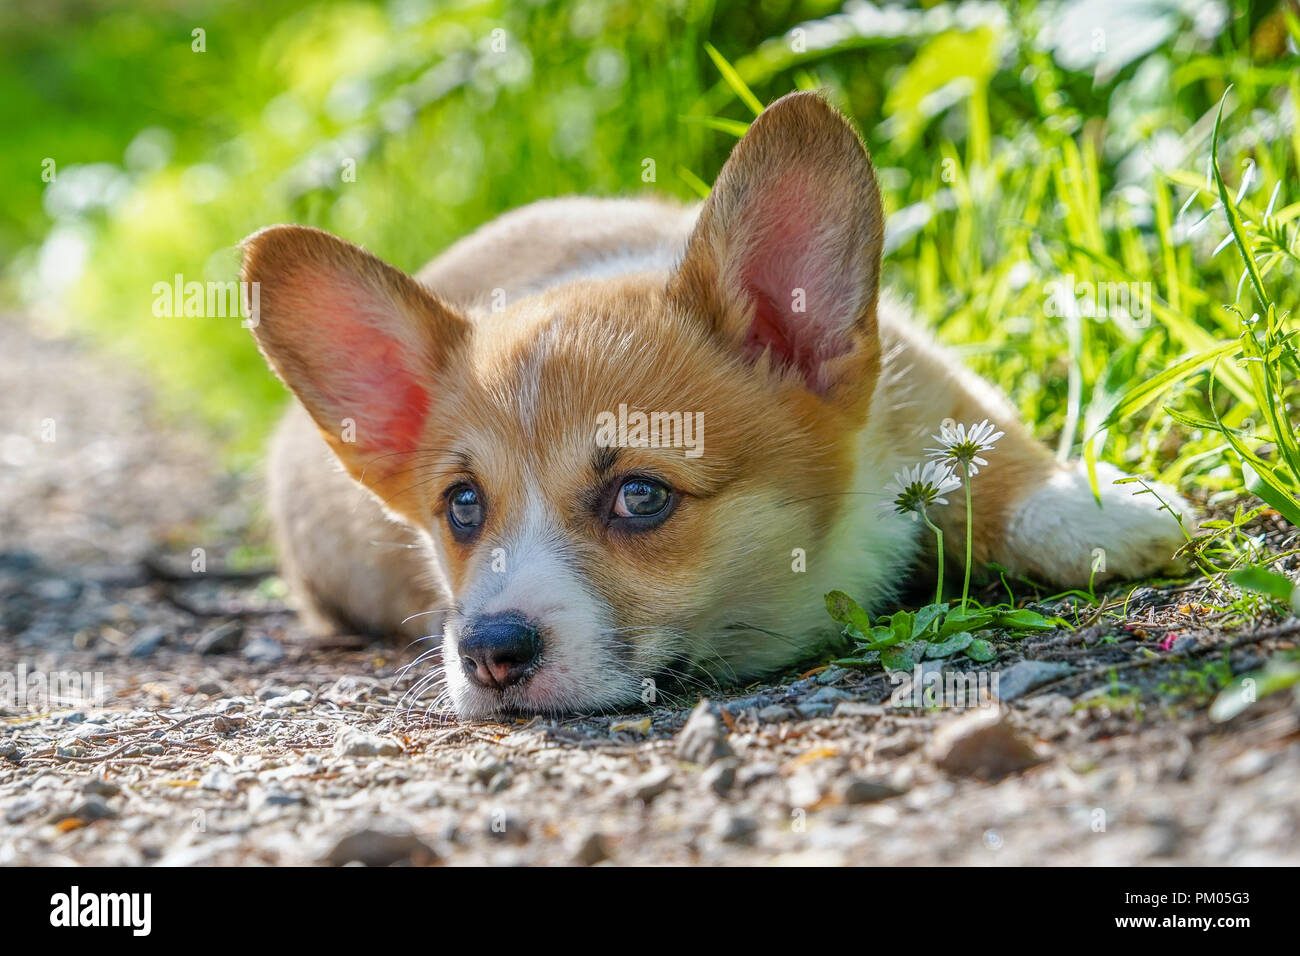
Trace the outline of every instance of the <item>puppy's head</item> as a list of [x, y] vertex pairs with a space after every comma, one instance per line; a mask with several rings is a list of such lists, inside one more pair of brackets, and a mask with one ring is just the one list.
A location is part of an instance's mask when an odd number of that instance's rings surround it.
[[394, 268], [325, 232], [277, 226], [247, 240], [244, 279], [260, 283], [260, 317], [253, 333], [268, 360], [305, 406], [348, 471], [432, 541], [455, 601], [443, 635], [447, 687], [460, 712], [592, 710], [649, 698], [660, 675], [733, 677], [760, 672], [802, 656], [828, 583], [807, 572], [840, 516], [879, 363], [875, 319], [883, 216], [870, 162], [855, 132], [820, 96], [796, 93], [775, 103], [759, 118], [729, 158], [674, 271], [567, 284], [518, 301], [497, 314], [463, 314]]

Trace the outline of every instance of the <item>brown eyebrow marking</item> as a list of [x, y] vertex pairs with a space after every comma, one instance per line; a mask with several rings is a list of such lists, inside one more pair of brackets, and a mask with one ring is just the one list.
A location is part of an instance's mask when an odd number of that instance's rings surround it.
[[615, 447], [599, 447], [594, 451], [591, 463], [593, 470], [599, 478], [606, 478], [613, 470], [619, 457], [620, 449]]

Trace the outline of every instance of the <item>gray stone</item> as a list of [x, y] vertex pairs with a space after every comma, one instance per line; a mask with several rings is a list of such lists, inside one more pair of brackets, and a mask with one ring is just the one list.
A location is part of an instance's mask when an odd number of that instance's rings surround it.
[[283, 659], [285, 655], [284, 650], [280, 643], [265, 635], [252, 638], [243, 647], [242, 654], [245, 659], [255, 663], [276, 663]]
[[715, 762], [701, 774], [701, 780], [706, 787], [720, 796], [725, 796], [735, 784], [738, 764], [734, 758], [726, 758]]
[[254, 697], [260, 701], [267, 701], [273, 698], [286, 695], [290, 692], [289, 688], [281, 684], [272, 683], [268, 683], [259, 687], [255, 692]]
[[759, 720], [765, 723], [777, 723], [798, 718], [800, 712], [792, 707], [780, 704], [774, 704], [761, 709], [758, 713]]
[[837, 788], [838, 796], [843, 803], [855, 805], [872, 803], [893, 798], [901, 795], [905, 792], [886, 784], [853, 776], [839, 784]]
[[995, 780], [1036, 765], [1043, 759], [1032, 744], [1010, 723], [1005, 712], [995, 707], [980, 708], [941, 727], [935, 734], [929, 745], [929, 756], [939, 768], [953, 775]]
[[340, 839], [324, 857], [325, 862], [339, 867], [354, 862], [369, 866], [389, 866], [397, 864], [426, 865], [436, 862], [437, 856], [433, 849], [411, 831], [397, 828], [391, 829], [364, 828], [353, 832]]
[[199, 779], [199, 789], [222, 792], [234, 790], [235, 785], [234, 777], [227, 771], [220, 767], [213, 767]]
[[717, 811], [711, 819], [710, 830], [717, 839], [725, 843], [746, 843], [752, 841], [758, 829], [758, 823], [751, 817], [724, 808]]
[[32, 593], [44, 601], [53, 602], [59, 602], [71, 600], [79, 594], [81, 590], [80, 582], [73, 581], [62, 578], [51, 578], [37, 581], [31, 585]]
[[819, 689], [808, 698], [807, 704], [834, 704], [852, 699], [852, 695], [841, 689], [829, 686], [824, 686]]
[[592, 832], [582, 839], [573, 857], [573, 861], [576, 865], [585, 866], [594, 865], [610, 858], [609, 850], [604, 837], [598, 832]]
[[741, 766], [737, 772], [737, 781], [742, 788], [747, 787], [756, 782], [776, 776], [779, 770], [778, 763], [767, 761], [763, 761]]
[[5, 811], [5, 823], [15, 824], [34, 814], [44, 812], [47, 803], [39, 796], [30, 795], [21, 797], [9, 804]]
[[665, 765], [654, 768], [629, 782], [626, 788], [628, 795], [632, 798], [647, 803], [667, 790], [673, 780], [673, 771], [671, 767]]
[[120, 786], [116, 783], [103, 778], [95, 776], [86, 779], [81, 785], [82, 793], [103, 797], [110, 797], [118, 795], [121, 791]]
[[105, 819], [111, 819], [117, 817], [117, 812], [110, 807], [102, 797], [92, 795], [68, 812], [56, 815], [55, 823], [70, 819], [74, 819], [89, 822]]
[[998, 672], [996, 695], [1000, 701], [1007, 702], [1017, 699], [1035, 688], [1073, 672], [1074, 668], [1067, 664], [1060, 662], [1022, 660]]
[[212, 628], [200, 636], [195, 645], [195, 650], [202, 655], [227, 654], [237, 649], [243, 636], [243, 624], [238, 621], [228, 621]]
[[152, 655], [162, 643], [166, 635], [166, 631], [163, 627], [151, 626], [140, 629], [134, 634], [126, 646], [125, 652], [128, 657], [135, 658], [144, 658]]
[[267, 706], [273, 709], [282, 709], [309, 703], [313, 696], [311, 692], [305, 689], [298, 689], [288, 694], [271, 698], [266, 701]]
[[475, 764], [472, 769], [473, 776], [480, 782], [486, 784], [490, 783], [494, 778], [506, 771], [506, 764], [498, 760], [488, 760], [487, 762]]
[[1257, 776], [1268, 770], [1277, 762], [1279, 755], [1260, 749], [1250, 749], [1229, 761], [1225, 768], [1227, 774], [1230, 779], [1240, 782]]
[[525, 844], [529, 841], [529, 836], [526, 823], [519, 815], [512, 811], [494, 810], [486, 816], [486, 829], [489, 836], [498, 841], [513, 844], [517, 846]]
[[706, 766], [715, 761], [732, 755], [732, 750], [727, 740], [727, 731], [720, 718], [713, 712], [711, 703], [703, 698], [692, 712], [677, 737], [676, 752], [680, 759]]
[[759, 710], [771, 703], [771, 695], [767, 693], [757, 693], [749, 696], [725, 702], [721, 707], [732, 714], [738, 714], [751, 709]]
[[397, 756], [403, 753], [400, 743], [391, 737], [368, 734], [350, 727], [343, 727], [337, 734], [333, 748], [336, 755], [352, 757], [365, 756]]
[[249, 812], [255, 812], [268, 807], [276, 808], [281, 807], [302, 805], [306, 803], [306, 798], [302, 793], [286, 791], [276, 785], [267, 789], [254, 790], [250, 795], [249, 802]]

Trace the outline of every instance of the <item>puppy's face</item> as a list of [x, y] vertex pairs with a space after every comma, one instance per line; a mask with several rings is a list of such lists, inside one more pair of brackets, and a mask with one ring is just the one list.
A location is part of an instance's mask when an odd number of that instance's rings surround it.
[[460, 713], [593, 710], [653, 697], [654, 681], [707, 671], [723, 678], [759, 672], [806, 654], [805, 635], [784, 632], [806, 618], [809, 598], [797, 556], [815, 553], [835, 526], [854, 472], [855, 437], [864, 424], [878, 364], [874, 319], [882, 218], [870, 165], [854, 132], [820, 98], [797, 94], [772, 105], [727, 162], [675, 272], [566, 284], [485, 315], [461, 315], [399, 272], [328, 234], [297, 227], [275, 227], [248, 240], [244, 278], [260, 283], [261, 315], [254, 333], [268, 359], [306, 406], [345, 466], [392, 510], [430, 537], [454, 600], [442, 643], [447, 686]]

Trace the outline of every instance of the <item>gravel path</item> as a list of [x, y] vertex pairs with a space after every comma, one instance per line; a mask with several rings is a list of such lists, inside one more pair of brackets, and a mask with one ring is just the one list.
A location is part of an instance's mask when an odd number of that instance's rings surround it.
[[[998, 662], [1003, 709], [893, 707], [885, 676], [835, 668], [715, 695], [713, 702], [578, 719], [465, 723], [412, 706], [397, 675], [411, 651], [346, 639], [314, 643], [298, 628], [273, 576], [229, 570], [228, 559], [264, 541], [255, 482], [220, 472], [202, 434], [161, 420], [144, 389], [73, 343], [41, 339], [13, 318], [0, 318], [0, 864], [463, 863], [856, 863], [1254, 864], [1300, 862], [1300, 709], [1289, 694], [1273, 695], [1224, 726], [1209, 723], [1195, 676], [1229, 652], [1234, 671], [1257, 664], [1270, 649], [1294, 644], [1294, 620], [1273, 626], [1268, 639], [1213, 630], [1176, 594], [1148, 593], [1162, 625], [1143, 629], [1106, 624], [1024, 640], [1005, 648]], [[1174, 620], [1179, 636], [1170, 651], [1160, 649]], [[199, 547], [207, 570], [190, 572]]]

